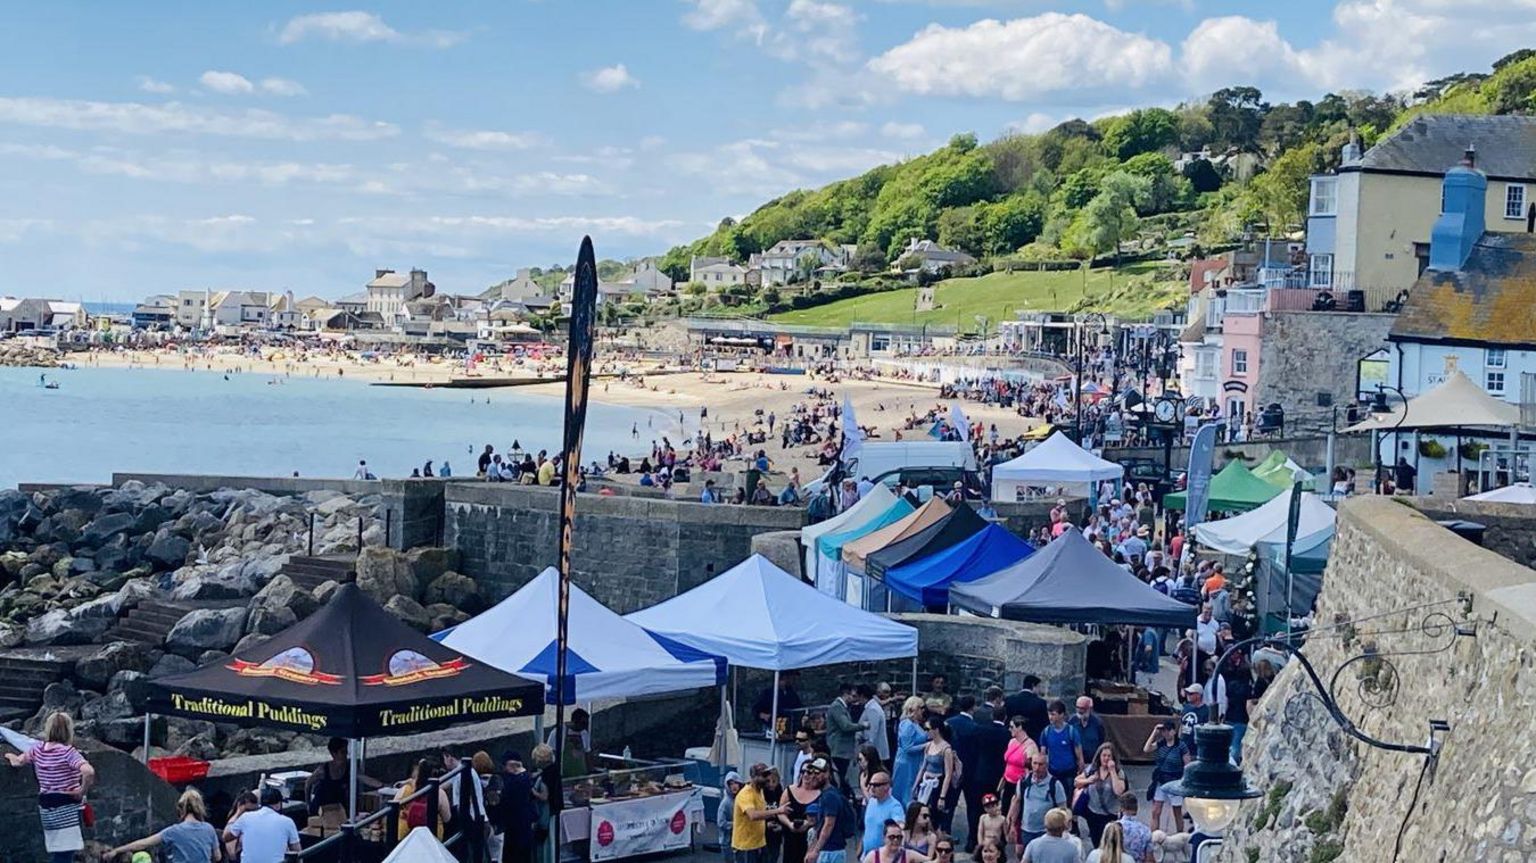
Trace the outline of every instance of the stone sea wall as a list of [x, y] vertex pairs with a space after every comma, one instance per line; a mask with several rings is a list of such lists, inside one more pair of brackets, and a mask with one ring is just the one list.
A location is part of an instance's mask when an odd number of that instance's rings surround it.
[[[1370, 748], [1344, 734], [1322, 709], [1297, 662], [1284, 670], [1259, 707], [1244, 748], [1246, 774], [1267, 796], [1244, 805], [1219, 860], [1273, 863], [1373, 863], [1397, 860], [1454, 861], [1519, 861], [1536, 859], [1536, 605], [1536, 572], [1451, 534], [1414, 509], [1394, 500], [1366, 497], [1344, 502], [1318, 608], [1318, 626], [1303, 650], [1326, 682], [1351, 658], [1374, 652], [1376, 657], [1344, 667], [1335, 693], [1343, 710], [1366, 733], [1380, 740], [1423, 745], [1432, 718], [1450, 723], [1436, 771], [1421, 778], [1424, 757]], [[1432, 612], [1475, 627], [1475, 635], [1453, 636], [1448, 629], [1421, 626]]]
[[[573, 580], [620, 614], [638, 610], [691, 589], [750, 556], [752, 537], [761, 532], [797, 528], [803, 523], [804, 511], [797, 508], [718, 506], [676, 501], [582, 495], [578, 503], [573, 556]], [[445, 544], [459, 552], [460, 571], [476, 580], [491, 602], [500, 600], [553, 564], [558, 546], [558, 490], [489, 483], [449, 483], [445, 488]]]

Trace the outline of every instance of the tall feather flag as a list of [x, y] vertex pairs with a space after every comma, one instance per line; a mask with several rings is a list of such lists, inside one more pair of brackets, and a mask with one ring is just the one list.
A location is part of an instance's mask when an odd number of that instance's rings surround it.
[[961, 440], [969, 440], [971, 432], [970, 424], [958, 401], [952, 401], [950, 408], [950, 424], [960, 436]]
[[843, 433], [843, 442], [841, 452], [841, 460], [846, 463], [857, 457], [864, 441], [864, 434], [858, 424], [851, 398], [845, 394], [843, 401], [841, 414]]

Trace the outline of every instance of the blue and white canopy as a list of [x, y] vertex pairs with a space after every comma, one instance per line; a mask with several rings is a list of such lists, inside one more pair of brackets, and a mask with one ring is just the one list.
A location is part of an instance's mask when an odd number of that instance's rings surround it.
[[727, 660], [649, 631], [610, 610], [573, 584], [570, 591], [568, 672], [560, 693], [556, 691], [558, 573], [549, 567], [528, 584], [486, 612], [432, 637], [446, 645], [495, 668], [546, 681], [547, 701], [552, 704], [561, 693], [566, 704], [602, 698], [631, 697], [722, 685], [726, 679]]

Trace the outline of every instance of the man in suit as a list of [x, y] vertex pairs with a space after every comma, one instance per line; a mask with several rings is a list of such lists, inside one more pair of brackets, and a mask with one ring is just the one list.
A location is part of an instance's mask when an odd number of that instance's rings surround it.
[[[977, 822], [981, 813], [980, 798], [988, 793], [997, 793], [1002, 780], [1005, 754], [1010, 739], [1006, 719], [1007, 714], [1002, 688], [993, 686], [985, 692], [986, 703], [977, 707], [974, 716], [976, 725], [975, 736], [975, 765], [967, 766], [963, 779], [967, 804], [967, 822], [969, 829], [966, 839], [966, 853], [974, 853], [977, 840]], [[972, 807], [973, 798], [978, 802]]]
[[1005, 703], [1009, 719], [1015, 716], [1023, 717], [1025, 730], [1031, 740], [1037, 739], [1049, 722], [1047, 711], [1047, 702], [1033, 690], [1042, 682], [1037, 676], [1030, 674], [1024, 678], [1022, 691], [1007, 697]]
[[954, 700], [959, 712], [945, 721], [951, 733], [951, 742], [962, 768], [961, 782], [951, 786], [944, 808], [943, 823], [934, 825], [946, 833], [953, 833], [952, 820], [956, 802], [963, 792], [966, 801], [967, 811], [967, 824], [972, 826], [967, 838], [975, 834], [974, 822], [980, 810], [980, 787], [973, 788], [971, 773], [977, 766], [978, 757], [976, 747], [977, 722], [974, 717], [975, 697], [967, 694]]
[[859, 732], [868, 730], [868, 725], [862, 721], [854, 721], [852, 717], [857, 714], [862, 705], [851, 683], [839, 682], [839, 696], [828, 707], [826, 738], [829, 752], [837, 774], [836, 778], [837, 786], [844, 791], [848, 790], [848, 773], [855, 754]]

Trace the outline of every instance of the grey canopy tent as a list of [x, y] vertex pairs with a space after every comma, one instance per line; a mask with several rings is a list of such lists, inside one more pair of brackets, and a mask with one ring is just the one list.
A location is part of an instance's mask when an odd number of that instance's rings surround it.
[[980, 615], [1043, 623], [1163, 626], [1177, 627], [1190, 625], [1196, 613], [1193, 607], [1163, 595], [1106, 557], [1076, 530], [1069, 528], [1045, 547], [1023, 561], [977, 581], [950, 586], [949, 596], [951, 605]]

